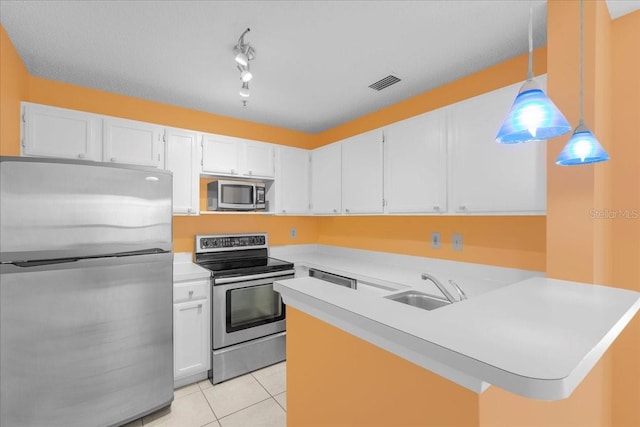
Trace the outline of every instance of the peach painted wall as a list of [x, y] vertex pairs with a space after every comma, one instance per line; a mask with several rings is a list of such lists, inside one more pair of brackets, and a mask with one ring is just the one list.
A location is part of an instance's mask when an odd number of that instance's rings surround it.
[[[630, 218], [620, 216], [600, 221], [612, 225], [613, 284], [618, 287], [640, 291], [640, 108], [640, 10], [613, 21], [611, 28], [611, 51], [613, 67], [612, 87], [613, 101], [611, 135], [613, 143], [612, 152], [612, 183], [609, 187], [613, 197], [612, 211], [632, 213]], [[613, 426], [629, 425], [640, 426], [640, 339], [640, 315], [634, 319], [613, 345]]]
[[31, 76], [29, 98], [30, 102], [102, 114], [204, 132], [235, 136], [303, 148], [313, 147], [313, 136], [309, 134], [204, 112], [117, 94]]
[[292, 427], [361, 426], [379, 427], [404, 426], [436, 427], [447, 426], [471, 427], [479, 425], [479, 395], [369, 343], [296, 309], [287, 308], [287, 425]]
[[[541, 271], [545, 269], [545, 227], [546, 221], [544, 216], [472, 216], [468, 217], [450, 216], [365, 216], [359, 217], [344, 216], [318, 218], [318, 243], [362, 249], [493, 265]], [[451, 237], [453, 233], [462, 233], [464, 251], [452, 251], [451, 246]], [[430, 249], [430, 235], [433, 230], [441, 233], [442, 242], [441, 249]]]
[[20, 154], [20, 102], [28, 98], [28, 89], [29, 75], [27, 70], [15, 49], [4, 28], [0, 24], [0, 147], [0, 155], [12, 155], [16, 156]]

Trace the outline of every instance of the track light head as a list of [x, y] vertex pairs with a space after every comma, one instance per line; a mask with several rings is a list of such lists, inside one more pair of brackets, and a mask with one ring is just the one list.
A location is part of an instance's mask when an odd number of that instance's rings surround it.
[[239, 92], [240, 96], [244, 98], [248, 98], [250, 96], [249, 85], [248, 87], [248, 82], [244, 82]]

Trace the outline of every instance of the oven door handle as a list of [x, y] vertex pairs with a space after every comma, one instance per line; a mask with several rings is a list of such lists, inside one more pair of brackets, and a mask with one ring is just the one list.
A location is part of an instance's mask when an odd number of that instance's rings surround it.
[[295, 270], [291, 269], [293, 270], [289, 270], [274, 272], [257, 274], [241, 276], [237, 276], [221, 278], [218, 279], [214, 278], [214, 285], [225, 284], [246, 281], [268, 278], [290, 275], [294, 274]]

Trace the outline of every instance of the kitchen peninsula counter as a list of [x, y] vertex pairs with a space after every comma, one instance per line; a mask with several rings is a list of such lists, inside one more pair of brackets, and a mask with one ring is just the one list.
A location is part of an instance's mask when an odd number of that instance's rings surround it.
[[[439, 276], [443, 282], [450, 276], [463, 277], [459, 283], [469, 295], [469, 299], [429, 311], [383, 298], [387, 295], [411, 288], [435, 295], [441, 295], [435, 286], [431, 288], [418, 278], [414, 279], [419, 270], [412, 270], [411, 259], [403, 265], [367, 262], [365, 253], [330, 255], [331, 247], [296, 255], [279, 254], [282, 258], [297, 259], [297, 265], [312, 266], [361, 278], [366, 276], [381, 292], [364, 292], [330, 284], [311, 277], [302, 277], [277, 282], [274, 287], [283, 297], [287, 305], [439, 375], [476, 393], [483, 393], [491, 384], [525, 397], [543, 400], [555, 400], [567, 398], [581, 382], [640, 308], [640, 293], [608, 287], [543, 278], [531, 272], [472, 265], [460, 263], [460, 272], [453, 271], [457, 263], [423, 259], [422, 270]], [[393, 270], [408, 269], [407, 279]], [[534, 276], [506, 283], [509, 279], [527, 275]], [[479, 278], [472, 281], [474, 272]]]

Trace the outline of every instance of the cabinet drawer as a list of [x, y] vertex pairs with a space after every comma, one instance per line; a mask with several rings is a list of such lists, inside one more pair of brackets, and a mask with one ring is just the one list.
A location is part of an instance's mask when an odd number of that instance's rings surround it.
[[173, 299], [174, 303], [208, 298], [209, 292], [209, 281], [198, 281], [196, 282], [187, 282], [174, 284], [174, 288]]

